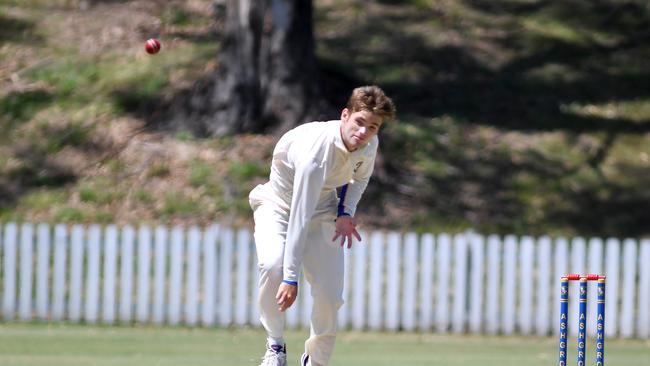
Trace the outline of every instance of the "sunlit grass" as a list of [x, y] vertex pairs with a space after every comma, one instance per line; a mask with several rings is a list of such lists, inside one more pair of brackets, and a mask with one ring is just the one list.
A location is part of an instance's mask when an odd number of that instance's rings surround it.
[[[235, 366], [258, 365], [264, 352], [265, 334], [259, 329], [243, 329], [164, 327], [89, 326], [54, 324], [2, 324], [0, 328], [0, 364], [15, 366], [42, 365], [51, 366], [73, 366], [80, 365], [115, 366], [136, 362], [139, 366], [192, 365], [197, 366], [220, 365]], [[496, 366], [512, 366], [524, 364], [530, 366], [547, 366], [557, 360], [557, 337], [536, 337], [449, 335], [426, 333], [370, 333], [340, 331], [330, 365], [381, 366], [395, 365], [412, 366], [467, 366], [471, 365]], [[648, 341], [606, 339], [606, 363], [612, 366], [643, 365], [647, 362]], [[297, 365], [308, 330], [286, 332], [289, 365]], [[589, 350], [593, 349], [593, 340], [586, 342]]]
[[579, 44], [586, 44], [589, 40], [588, 35], [575, 28], [570, 25], [558, 20], [544, 17], [530, 17], [522, 20], [521, 24], [525, 30], [536, 34], [557, 39], [562, 40], [568, 43]]
[[[111, 102], [115, 92], [122, 91], [127, 92], [133, 98], [135, 103], [142, 99], [152, 98], [162, 91], [169, 85], [170, 75], [196, 72], [197, 65], [204, 64], [210, 57], [216, 46], [188, 45], [176, 48], [172, 51], [162, 52], [155, 57], [141, 56], [126, 57], [116, 53], [109, 53], [104, 55], [99, 59], [88, 57], [70, 56], [61, 58], [30, 70], [26, 76], [35, 82], [40, 81], [52, 87], [54, 91], [54, 95], [59, 105], [68, 106], [71, 113], [80, 108], [89, 104]], [[113, 113], [119, 113], [121, 106], [115, 104]]]
[[571, 103], [561, 106], [562, 111], [566, 113], [584, 117], [595, 117], [607, 119], [623, 119], [631, 121], [649, 123], [650, 119], [650, 99], [637, 99], [633, 100], [613, 101], [600, 104]]

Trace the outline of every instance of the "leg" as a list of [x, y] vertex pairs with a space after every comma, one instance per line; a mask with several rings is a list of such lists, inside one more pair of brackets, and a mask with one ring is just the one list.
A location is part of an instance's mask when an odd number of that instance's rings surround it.
[[315, 366], [327, 365], [334, 348], [337, 326], [337, 316], [338, 310], [343, 304], [342, 296], [344, 273], [344, 262], [343, 249], [331, 240], [334, 234], [334, 224], [327, 222], [312, 222], [308, 236], [308, 244], [305, 250], [303, 265], [305, 276], [311, 285], [311, 294], [313, 298], [313, 307], [311, 319], [311, 336], [305, 343], [305, 352], [309, 357], [309, 362]]
[[285, 325], [285, 314], [279, 311], [275, 297], [282, 279], [282, 270], [287, 223], [287, 216], [272, 205], [262, 204], [256, 208], [254, 213], [255, 227], [254, 236], [258, 260], [259, 275], [259, 288], [260, 320], [267, 332], [269, 338], [282, 339]]

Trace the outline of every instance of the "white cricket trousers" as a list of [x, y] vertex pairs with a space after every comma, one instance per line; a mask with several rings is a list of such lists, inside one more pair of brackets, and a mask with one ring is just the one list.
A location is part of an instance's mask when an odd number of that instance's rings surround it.
[[[311, 295], [313, 299], [310, 336], [305, 343], [305, 351], [314, 365], [327, 365], [334, 348], [337, 325], [337, 311], [343, 303], [342, 296], [344, 273], [344, 258], [343, 249], [331, 240], [334, 235], [335, 227], [334, 222], [312, 220], [307, 237], [303, 259], [303, 271], [311, 286]], [[284, 248], [288, 222], [288, 213], [272, 203], [265, 202], [256, 207], [254, 212], [255, 230], [254, 236], [256, 245], [260, 278], [259, 279], [259, 298], [261, 322], [270, 337], [277, 338], [283, 337], [285, 322], [285, 314], [279, 311], [276, 298], [277, 291], [283, 279], [283, 266]], [[297, 291], [300, 295], [301, 288]]]

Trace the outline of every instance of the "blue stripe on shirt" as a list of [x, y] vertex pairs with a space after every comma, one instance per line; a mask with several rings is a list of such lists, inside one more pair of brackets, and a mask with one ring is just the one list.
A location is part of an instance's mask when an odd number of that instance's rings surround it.
[[348, 184], [344, 184], [341, 188], [340, 196], [337, 211], [337, 217], [343, 216], [345, 215], [349, 216], [350, 214], [345, 212], [345, 205], [344, 207], [345, 197], [347, 192]]

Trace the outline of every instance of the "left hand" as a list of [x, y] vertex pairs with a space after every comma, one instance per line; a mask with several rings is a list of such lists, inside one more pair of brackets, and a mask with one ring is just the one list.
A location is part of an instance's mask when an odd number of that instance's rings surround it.
[[277, 292], [276, 297], [278, 308], [279, 311], [283, 312], [289, 308], [293, 304], [297, 297], [298, 290], [297, 285], [293, 285], [282, 282], [284, 283], [281, 283]]
[[351, 248], [353, 242], [351, 237], [354, 235], [358, 241], [361, 241], [361, 237], [356, 228], [356, 221], [353, 217], [349, 216], [341, 216], [336, 219], [336, 228], [335, 235], [332, 239], [332, 241], [336, 241], [340, 236], [341, 240], [340, 246], [343, 247], [347, 238], [347, 249]]

